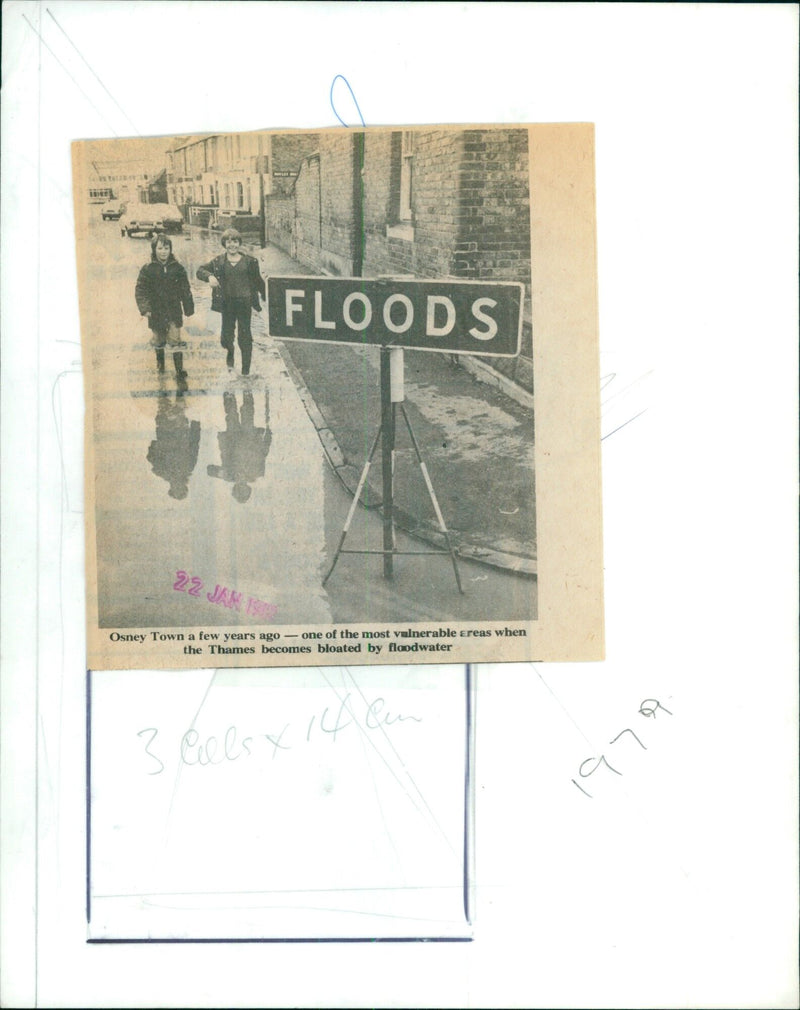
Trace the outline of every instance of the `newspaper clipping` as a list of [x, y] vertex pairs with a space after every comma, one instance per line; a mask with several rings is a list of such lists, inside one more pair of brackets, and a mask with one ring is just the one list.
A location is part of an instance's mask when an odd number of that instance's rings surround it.
[[88, 665], [91, 669], [200, 668], [599, 659], [603, 657], [598, 351], [595, 246], [593, 127], [585, 124], [278, 131], [76, 142], [73, 149], [75, 211], [86, 402], [86, 468]]

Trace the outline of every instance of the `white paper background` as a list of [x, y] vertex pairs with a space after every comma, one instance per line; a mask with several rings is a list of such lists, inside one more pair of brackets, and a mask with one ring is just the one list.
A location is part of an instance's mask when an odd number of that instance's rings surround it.
[[[797, 1002], [796, 534], [797, 14], [796, 5], [5, 3], [3, 7], [3, 860], [3, 1005], [92, 1006], [794, 1006]], [[336, 125], [328, 93], [336, 73], [349, 78], [367, 123], [592, 121], [596, 123], [601, 346], [607, 385], [606, 433], [646, 407], [646, 413], [603, 442], [608, 660], [603, 665], [482, 669], [479, 674], [478, 761], [477, 940], [470, 944], [86, 947], [83, 909], [84, 779], [79, 335], [74, 267], [69, 142], [86, 137]], [[600, 770], [576, 789], [577, 768], [631, 723], [649, 750], [620, 740], [622, 778]], [[635, 714], [643, 697], [660, 698], [674, 716], [645, 721]], [[357, 120], [340, 91], [343, 119]]]
[[91, 677], [91, 937], [96, 938], [225, 939], [470, 937], [473, 932], [465, 914], [465, 797], [468, 690], [464, 666], [245, 670], [102, 671]]

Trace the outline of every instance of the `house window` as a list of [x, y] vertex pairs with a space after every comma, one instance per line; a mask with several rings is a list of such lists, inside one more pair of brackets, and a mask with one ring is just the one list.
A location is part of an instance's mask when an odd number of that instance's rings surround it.
[[240, 209], [244, 207], [244, 193], [243, 186], [241, 182], [236, 182], [237, 202], [237, 207]]
[[413, 209], [415, 180], [414, 173], [415, 135], [413, 131], [394, 131], [391, 137], [390, 183], [391, 201], [390, 215], [386, 225], [386, 238], [410, 242], [414, 241]]
[[414, 131], [403, 131], [401, 145], [400, 190], [399, 220], [411, 222], [412, 218], [414, 145]]

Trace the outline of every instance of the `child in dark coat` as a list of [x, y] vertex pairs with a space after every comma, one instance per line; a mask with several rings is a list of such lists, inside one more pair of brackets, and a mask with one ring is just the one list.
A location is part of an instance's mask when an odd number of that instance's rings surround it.
[[158, 371], [163, 373], [165, 365], [165, 347], [173, 352], [175, 371], [179, 380], [185, 379], [182, 350], [187, 346], [182, 338], [183, 312], [188, 318], [194, 314], [194, 304], [186, 271], [173, 255], [171, 238], [160, 232], [151, 241], [151, 261], [141, 269], [135, 286], [135, 299], [141, 315], [147, 319], [149, 327], [152, 332], [151, 344], [155, 348]]

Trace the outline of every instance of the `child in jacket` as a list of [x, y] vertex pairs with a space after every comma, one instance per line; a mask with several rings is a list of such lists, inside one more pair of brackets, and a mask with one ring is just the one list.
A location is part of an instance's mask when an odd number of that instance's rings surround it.
[[221, 313], [221, 344], [226, 350], [226, 362], [229, 373], [234, 371], [234, 337], [236, 332], [241, 353], [242, 375], [249, 376], [252, 356], [252, 338], [251, 325], [252, 311], [261, 312], [261, 297], [266, 299], [266, 286], [260, 272], [258, 259], [241, 252], [241, 235], [236, 229], [230, 228], [223, 232], [221, 239], [225, 252], [197, 269], [196, 275], [198, 279], [208, 282], [212, 288], [212, 310]]
[[182, 337], [183, 314], [190, 318], [194, 312], [194, 304], [186, 270], [174, 257], [171, 238], [160, 232], [151, 240], [151, 261], [141, 268], [136, 284], [135, 298], [139, 312], [147, 319], [149, 328], [152, 332], [151, 345], [155, 348], [158, 371], [163, 373], [165, 366], [165, 348], [169, 348], [173, 355], [175, 371], [179, 380], [185, 379], [182, 350], [187, 346]]

